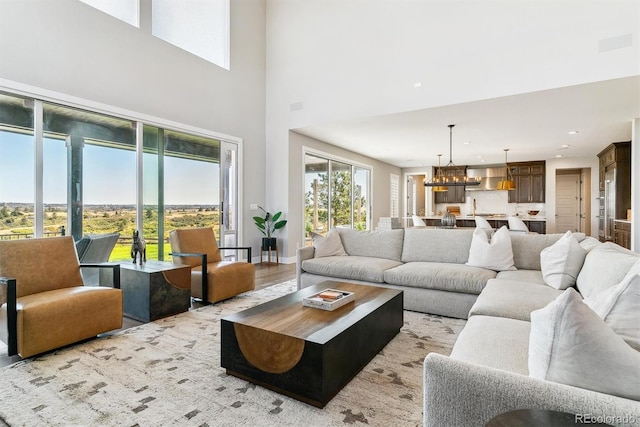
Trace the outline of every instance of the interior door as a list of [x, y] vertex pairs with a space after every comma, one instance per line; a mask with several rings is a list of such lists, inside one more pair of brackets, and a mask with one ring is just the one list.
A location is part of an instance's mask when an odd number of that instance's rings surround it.
[[581, 227], [580, 212], [580, 174], [564, 174], [556, 176], [556, 233], [563, 233], [567, 231], [582, 231]]

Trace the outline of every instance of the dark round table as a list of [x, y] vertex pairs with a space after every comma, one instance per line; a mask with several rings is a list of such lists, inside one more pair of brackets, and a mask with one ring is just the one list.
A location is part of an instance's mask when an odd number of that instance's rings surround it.
[[602, 426], [610, 426], [609, 424], [597, 423], [595, 417], [589, 418], [585, 417], [582, 419], [573, 414], [562, 412], [548, 410], [532, 409], [521, 409], [511, 411], [498, 415], [485, 424], [485, 427], [563, 427], [579, 425]]

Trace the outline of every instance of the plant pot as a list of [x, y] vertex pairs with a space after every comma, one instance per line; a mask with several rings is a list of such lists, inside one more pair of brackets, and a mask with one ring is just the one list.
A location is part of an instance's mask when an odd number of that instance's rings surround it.
[[274, 237], [263, 237], [262, 240], [262, 247], [261, 245], [262, 250], [266, 251], [270, 249], [275, 250], [277, 247], [277, 239]]

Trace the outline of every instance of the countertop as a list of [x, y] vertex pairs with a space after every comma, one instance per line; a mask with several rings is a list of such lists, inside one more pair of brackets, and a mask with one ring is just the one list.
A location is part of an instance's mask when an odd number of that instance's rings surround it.
[[630, 220], [622, 219], [614, 219], [614, 222], [619, 222], [631, 224], [631, 221]]

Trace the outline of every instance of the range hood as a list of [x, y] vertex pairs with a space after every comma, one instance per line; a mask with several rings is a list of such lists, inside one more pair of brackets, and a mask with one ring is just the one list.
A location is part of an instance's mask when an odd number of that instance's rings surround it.
[[469, 178], [482, 177], [480, 185], [471, 187], [465, 187], [466, 191], [497, 191], [497, 185], [504, 175], [505, 171], [505, 167], [503, 166], [480, 167], [476, 166], [469, 166], [466, 171]]

